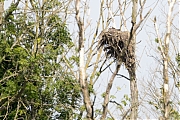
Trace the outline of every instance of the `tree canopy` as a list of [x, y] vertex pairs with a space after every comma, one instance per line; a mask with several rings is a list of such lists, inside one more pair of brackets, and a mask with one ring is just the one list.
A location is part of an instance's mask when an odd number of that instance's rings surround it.
[[[55, 7], [55, 0], [44, 4], [42, 8], [37, 4], [31, 3], [32, 7], [32, 11], [21, 10], [23, 8], [18, 7], [19, 1], [17, 3], [13, 3], [4, 14], [3, 21], [0, 27], [0, 65], [0, 119], [5, 119], [9, 120], [16, 119], [24, 119], [33, 120], [38, 119], [42, 120], [49, 119], [69, 119], [73, 117], [74, 110], [78, 107], [78, 103], [80, 100], [80, 88], [76, 78], [75, 78], [70, 74], [68, 69], [62, 59], [64, 54], [66, 54], [73, 45], [70, 34], [66, 26], [66, 23], [61, 20], [60, 16], [54, 13], [48, 12], [43, 11], [46, 10], [52, 10], [52, 7]], [[60, 4], [58, 1], [56, 4]]]

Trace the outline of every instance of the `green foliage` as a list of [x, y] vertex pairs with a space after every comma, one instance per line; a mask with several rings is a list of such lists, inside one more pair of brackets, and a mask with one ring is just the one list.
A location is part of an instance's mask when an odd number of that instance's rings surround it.
[[[16, 5], [12, 4], [7, 11], [7, 16], [4, 21], [4, 22], [0, 28], [0, 96], [0, 119], [12, 120], [13, 119], [34, 119], [38, 120], [55, 119], [65, 119], [69, 120], [75, 114], [74, 112], [79, 106], [80, 98], [80, 88], [78, 83], [74, 76], [69, 72], [68, 67], [66, 67], [64, 62], [60, 57], [60, 63], [56, 62], [58, 54], [61, 58], [61, 55], [69, 49], [74, 46], [67, 28], [65, 23], [61, 21], [60, 17], [54, 14], [44, 14], [47, 18], [43, 18], [41, 11], [37, 11], [39, 15], [40, 20], [38, 21], [34, 18], [19, 11]], [[50, 9], [54, 6], [60, 5], [60, 3], [56, 1], [48, 1], [44, 7], [47, 7], [44, 9]], [[35, 26], [38, 24], [42, 26], [47, 25], [46, 27], [39, 27], [37, 32]], [[12, 14], [15, 10], [19, 12], [19, 14]], [[69, 62], [77, 60], [67, 58]], [[38, 6], [35, 7], [40, 9]], [[37, 47], [35, 50], [35, 45]]]
[[124, 98], [126, 101], [130, 101], [130, 99], [126, 93], [124, 96]]
[[96, 72], [96, 76], [100, 76], [101, 73], [100, 72]]
[[94, 93], [93, 85], [89, 84], [88, 83], [88, 87], [89, 93]]
[[62, 47], [64, 43], [65, 44], [69, 47], [72, 47], [73, 45], [73, 43], [71, 41], [70, 35], [67, 31], [66, 24], [62, 23], [60, 18], [56, 15], [51, 15], [49, 18], [48, 23], [46, 23], [50, 26], [52, 26], [47, 30], [49, 31], [46, 35], [46, 37], [53, 46], [55, 48], [57, 48], [60, 44]]
[[115, 99], [117, 97], [113, 95], [110, 95], [111, 100], [112, 99]]
[[95, 111], [95, 115], [101, 115], [102, 113], [101, 109], [96, 109]]
[[171, 118], [175, 120], [179, 120], [180, 118], [180, 113], [179, 112], [175, 110], [171, 110], [170, 113]]
[[115, 120], [113, 118], [109, 117], [108, 116], [107, 120]]
[[[175, 120], [179, 120], [180, 119], [180, 115], [178, 111], [172, 108], [175, 106], [173, 106], [173, 102], [171, 101], [169, 102], [170, 106], [170, 114], [169, 118]], [[147, 102], [154, 107], [157, 109], [155, 110], [159, 110], [162, 114], [164, 114], [164, 110], [162, 108], [164, 104], [164, 101], [163, 100], [159, 100], [161, 101], [157, 103], [152, 101]]]
[[117, 90], [120, 91], [121, 89], [121, 87], [117, 86]]
[[158, 50], [161, 51], [161, 49], [158, 45]]
[[176, 57], [176, 61], [178, 65], [179, 68], [180, 66], [180, 55], [179, 53]]
[[72, 60], [75, 62], [76, 62], [77, 66], [79, 63], [79, 57], [74, 55], [71, 55], [73, 56], [69, 59]]
[[126, 93], [121, 101], [122, 102], [118, 104], [117, 108], [121, 109], [125, 109], [123, 108], [125, 107], [129, 104], [130, 100], [129, 96], [128, 96]]
[[159, 43], [159, 41], [157, 37], [155, 40], [156, 43]]
[[104, 98], [106, 94], [105, 92], [100, 95]]
[[125, 106], [129, 103], [126, 103], [130, 100], [128, 96], [126, 95], [124, 95], [124, 99], [120, 101], [122, 102], [121, 103]]

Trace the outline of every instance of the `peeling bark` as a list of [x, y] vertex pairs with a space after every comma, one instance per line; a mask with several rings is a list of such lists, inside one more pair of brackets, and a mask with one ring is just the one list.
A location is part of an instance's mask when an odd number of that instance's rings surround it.
[[80, 61], [79, 66], [79, 80], [82, 91], [84, 104], [85, 104], [86, 111], [87, 113], [86, 118], [89, 120], [93, 120], [93, 106], [92, 106], [89, 93], [88, 88], [87, 82], [85, 78], [85, 70], [84, 55], [85, 54], [84, 51], [84, 24], [80, 16], [79, 9], [80, 5], [78, 4], [80, 4], [80, 0], [76, 0], [76, 7], [75, 5], [76, 13], [76, 20], [78, 25], [79, 31], [79, 53], [80, 53], [79, 57]]
[[169, 44], [171, 31], [172, 17], [171, 19], [172, 15], [172, 11], [176, 0], [169, 1], [169, 0], [168, 1], [169, 8], [168, 12], [167, 21], [167, 32], [165, 37], [165, 41], [163, 42], [165, 42], [164, 55], [165, 55], [163, 59], [163, 77], [164, 81], [163, 85], [163, 89], [164, 95], [163, 93], [164, 103], [164, 119], [167, 120], [169, 119], [170, 111], [169, 98], [170, 100], [169, 89], [169, 83], [168, 68], [169, 59], [168, 61], [169, 54], [168, 51], [169, 53]]

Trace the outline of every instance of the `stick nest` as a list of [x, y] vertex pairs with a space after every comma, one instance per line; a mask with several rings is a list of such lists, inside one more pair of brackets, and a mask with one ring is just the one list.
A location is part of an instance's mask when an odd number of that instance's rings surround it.
[[134, 51], [133, 47], [134, 47], [131, 41], [129, 42], [130, 35], [129, 31], [121, 31], [118, 29], [113, 28], [109, 28], [107, 32], [102, 32], [101, 35], [99, 42], [99, 48], [101, 48], [101, 46], [106, 54], [106, 57], [110, 58], [114, 58], [117, 61], [125, 63], [126, 68], [129, 69], [131, 68], [132, 64], [136, 63], [135, 62]]

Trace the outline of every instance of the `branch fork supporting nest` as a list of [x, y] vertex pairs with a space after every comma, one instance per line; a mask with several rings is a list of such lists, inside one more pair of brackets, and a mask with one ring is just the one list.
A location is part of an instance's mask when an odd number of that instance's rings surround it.
[[101, 36], [99, 42], [98, 48], [103, 48], [104, 52], [106, 53], [106, 57], [110, 58], [114, 58], [117, 62], [123, 62], [128, 70], [131, 69], [132, 64], [135, 64], [135, 57], [133, 49], [134, 45], [131, 41], [130, 38], [130, 32], [128, 31], [121, 31], [118, 29], [113, 28], [109, 28], [108, 31], [104, 32], [101, 32]]

